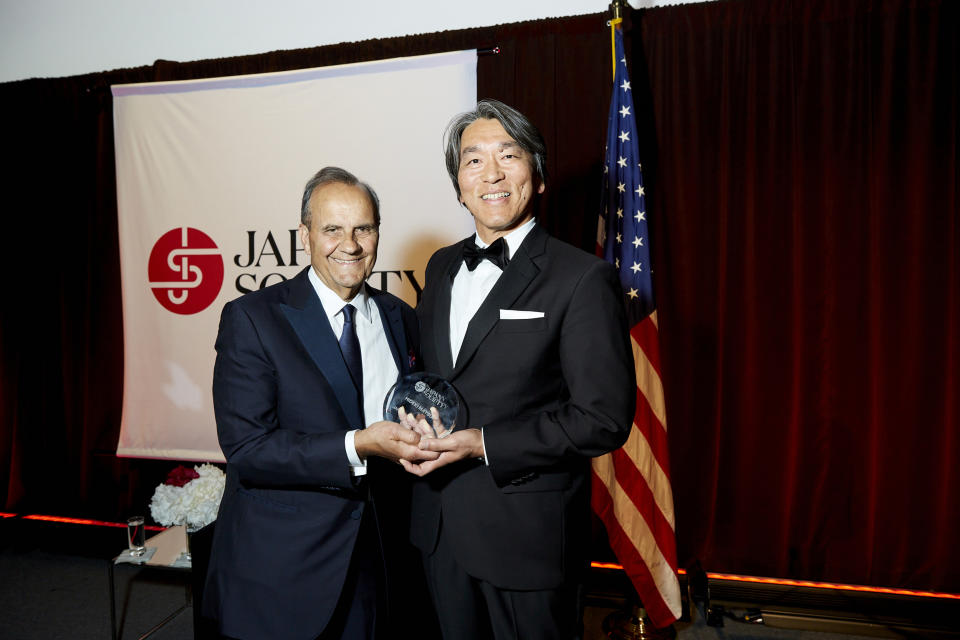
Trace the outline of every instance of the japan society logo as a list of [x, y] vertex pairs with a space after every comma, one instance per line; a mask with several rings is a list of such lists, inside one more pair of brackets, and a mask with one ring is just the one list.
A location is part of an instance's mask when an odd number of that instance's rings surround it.
[[178, 314], [188, 315], [197, 313], [207, 308], [218, 297], [224, 278], [224, 263], [217, 246], [209, 236], [195, 228], [183, 227], [169, 230], [157, 240], [150, 254], [148, 265], [148, 277], [154, 296], [165, 309]]

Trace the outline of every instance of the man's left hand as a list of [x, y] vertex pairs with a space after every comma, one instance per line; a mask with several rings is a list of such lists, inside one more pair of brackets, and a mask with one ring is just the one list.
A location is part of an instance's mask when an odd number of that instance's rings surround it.
[[399, 460], [405, 470], [411, 473], [422, 477], [439, 468], [463, 459], [474, 458], [484, 458], [484, 452], [482, 436], [480, 429], [470, 428], [453, 432], [442, 438], [421, 438], [419, 444], [420, 450], [436, 452], [440, 454], [437, 459], [421, 461], [414, 463], [404, 459]]

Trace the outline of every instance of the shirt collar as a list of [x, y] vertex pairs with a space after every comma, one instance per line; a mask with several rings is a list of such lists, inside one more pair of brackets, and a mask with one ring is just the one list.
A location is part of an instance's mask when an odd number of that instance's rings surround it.
[[[509, 250], [508, 257], [512, 258], [516, 253], [525, 238], [533, 228], [537, 219], [533, 217], [521, 226], [515, 229], [502, 237], [507, 244]], [[478, 234], [475, 234], [474, 239], [476, 245], [482, 248], [488, 247], [488, 243], [485, 243], [480, 239]]]
[[345, 301], [325, 284], [320, 279], [311, 265], [309, 269], [308, 278], [318, 296], [328, 318], [333, 321], [334, 317], [340, 314], [345, 304], [352, 303], [366, 323], [372, 321], [372, 299], [369, 294], [365, 282], [353, 299]]

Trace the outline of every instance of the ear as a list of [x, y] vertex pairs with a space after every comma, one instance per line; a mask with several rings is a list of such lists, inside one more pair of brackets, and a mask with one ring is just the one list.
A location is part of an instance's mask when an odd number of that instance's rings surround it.
[[545, 189], [545, 183], [541, 180], [539, 183], [537, 190], [537, 193], [540, 194], [544, 193]]
[[299, 235], [301, 243], [305, 256], [310, 257], [309, 228], [305, 225], [301, 223], [299, 226]]

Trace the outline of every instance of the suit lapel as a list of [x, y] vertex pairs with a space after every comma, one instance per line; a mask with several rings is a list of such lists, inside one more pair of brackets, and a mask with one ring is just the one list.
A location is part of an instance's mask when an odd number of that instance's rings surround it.
[[435, 348], [441, 371], [434, 372], [448, 379], [452, 374], [454, 365], [450, 341], [450, 320], [452, 283], [461, 265], [462, 247], [464, 243], [473, 241], [473, 236], [451, 247], [445, 264], [440, 266], [441, 280], [438, 284], [436, 297], [432, 311], [427, 310], [433, 326], [429, 328], [425, 327], [420, 336], [432, 335], [435, 341]]
[[290, 281], [289, 304], [280, 304], [281, 309], [311, 358], [333, 390], [350, 424], [364, 424], [359, 395], [354, 385], [342, 356], [336, 336], [325, 313], [322, 305], [307, 276], [309, 266]]
[[368, 291], [380, 312], [382, 323], [386, 330], [386, 336], [399, 374], [403, 375], [409, 372], [409, 359], [405, 357], [406, 339], [401, 310], [395, 302], [386, 298], [380, 291], [368, 286]]
[[[451, 376], [456, 376], [472, 358], [482, 342], [499, 320], [500, 309], [509, 309], [540, 271], [534, 260], [544, 253], [547, 237], [546, 232], [535, 225], [508, 264], [506, 269], [469, 323]], [[449, 338], [446, 346], [449, 353]], [[449, 310], [449, 292], [447, 309]]]

